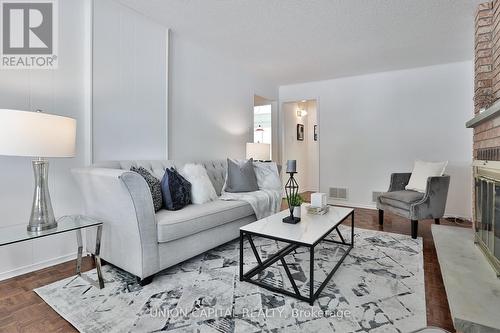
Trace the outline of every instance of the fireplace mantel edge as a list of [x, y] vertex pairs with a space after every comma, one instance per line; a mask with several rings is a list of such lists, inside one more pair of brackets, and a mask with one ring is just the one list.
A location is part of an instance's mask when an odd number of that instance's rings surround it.
[[466, 128], [473, 128], [488, 120], [498, 116], [500, 116], [500, 100], [498, 100], [492, 105], [483, 112], [481, 113], [476, 114], [473, 118], [466, 122]]

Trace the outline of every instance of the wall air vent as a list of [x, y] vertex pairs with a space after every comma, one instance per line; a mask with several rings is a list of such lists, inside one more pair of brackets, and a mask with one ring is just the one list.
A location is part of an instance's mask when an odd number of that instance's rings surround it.
[[377, 191], [373, 191], [372, 194], [372, 202], [376, 203], [378, 198], [383, 192]]
[[348, 192], [347, 188], [329, 188], [329, 197], [334, 199], [341, 200], [347, 200], [348, 198]]

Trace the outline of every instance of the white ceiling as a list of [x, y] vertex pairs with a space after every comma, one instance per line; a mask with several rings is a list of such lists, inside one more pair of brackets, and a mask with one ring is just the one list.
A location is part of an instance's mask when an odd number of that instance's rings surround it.
[[309, 81], [467, 60], [473, 59], [473, 26], [475, 9], [480, 0], [119, 0], [125, 4], [171, 28], [176, 36], [189, 39], [212, 51], [231, 58], [249, 70], [277, 84], [284, 84]]

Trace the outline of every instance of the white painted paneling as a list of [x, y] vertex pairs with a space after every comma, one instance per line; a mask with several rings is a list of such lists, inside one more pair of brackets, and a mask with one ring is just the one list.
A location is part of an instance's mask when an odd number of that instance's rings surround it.
[[[57, 217], [67, 214], [81, 212], [81, 199], [75, 183], [70, 173], [71, 168], [85, 165], [84, 153], [87, 149], [83, 134], [88, 130], [85, 126], [85, 100], [83, 79], [84, 75], [85, 49], [86, 32], [84, 22], [88, 17], [89, 0], [66, 0], [59, 2], [59, 67], [55, 70], [2, 70], [0, 74], [0, 108], [27, 110], [41, 109], [48, 113], [72, 117], [77, 120], [77, 153], [74, 158], [60, 159], [50, 159], [49, 183], [54, 210]], [[0, 227], [12, 225], [27, 225], [29, 218], [33, 196], [34, 182], [30, 158], [0, 156], [0, 211], [2, 215]], [[0, 279], [9, 277], [51, 264], [67, 260], [76, 253], [76, 238], [72, 232], [45, 239], [0, 247]]]
[[372, 206], [371, 191], [385, 191], [388, 187], [391, 173], [411, 171], [415, 159], [449, 161], [446, 172], [452, 176], [446, 211], [447, 214], [471, 217], [471, 187], [472, 131], [465, 128], [465, 123], [471, 116], [473, 108], [473, 64], [468, 61], [457, 63], [366, 75], [332, 80], [320, 81], [280, 87], [280, 100], [285, 101], [305, 98], [310, 99], [319, 97], [320, 141], [320, 190], [325, 193], [329, 187], [347, 187], [349, 191], [349, 205]]
[[167, 157], [167, 99], [168, 31], [165, 27], [126, 7], [112, 0], [94, 1], [93, 83], [93, 149], [94, 161], [122, 159], [163, 159]]
[[254, 93], [271, 100], [277, 100], [277, 87], [262, 80], [247, 71], [231, 59], [210, 52], [180, 35], [173, 29], [171, 33], [170, 72], [170, 90], [169, 125], [170, 158], [184, 160], [224, 159], [228, 157], [245, 158], [245, 144], [253, 141], [253, 115]]

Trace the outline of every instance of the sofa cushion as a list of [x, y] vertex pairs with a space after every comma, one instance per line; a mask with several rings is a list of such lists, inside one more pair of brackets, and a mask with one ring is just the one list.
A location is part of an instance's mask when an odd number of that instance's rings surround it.
[[[109, 161], [97, 162], [93, 164], [93, 167], [100, 168], [108, 168], [130, 170], [130, 166], [142, 166], [153, 173], [158, 179], [162, 179], [163, 176], [166, 169], [173, 167], [179, 170], [186, 164], [186, 161], [172, 160], [124, 160], [120, 161]], [[220, 196], [225, 182], [227, 165], [226, 160], [207, 160], [203, 161], [191, 161], [196, 163], [201, 164], [206, 168], [208, 176], [214, 187], [217, 195]]]
[[194, 205], [189, 205], [178, 211], [173, 211], [161, 210], [157, 212], [156, 217], [158, 232], [158, 243], [166, 242], [181, 238], [243, 218], [255, 214], [252, 208], [248, 203], [241, 201], [225, 201], [217, 199], [204, 204]]
[[389, 205], [395, 207], [406, 210], [409, 210], [411, 205], [412, 204], [419, 201], [423, 198], [424, 194], [416, 191], [406, 190], [402, 190], [400, 191], [395, 191], [383, 193], [379, 196], [379, 201], [383, 204]]

